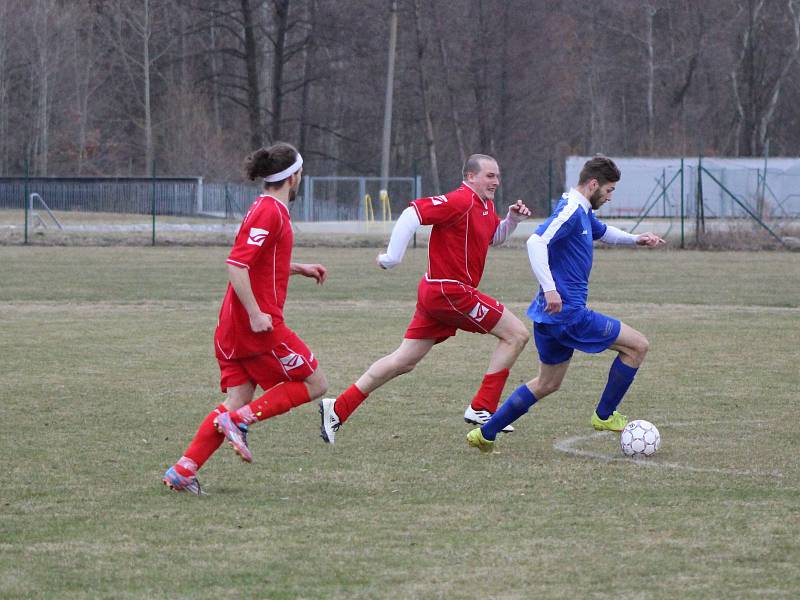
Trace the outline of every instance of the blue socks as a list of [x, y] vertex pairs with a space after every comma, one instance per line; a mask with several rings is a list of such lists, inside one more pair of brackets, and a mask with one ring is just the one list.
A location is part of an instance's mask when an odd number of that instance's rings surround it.
[[499, 408], [494, 414], [488, 422], [481, 427], [481, 431], [484, 438], [490, 441], [494, 441], [498, 432], [511, 423], [527, 413], [529, 409], [537, 400], [533, 393], [523, 384], [517, 388]]
[[603, 420], [607, 420], [618, 406], [633, 381], [638, 369], [626, 365], [621, 361], [618, 355], [610, 367], [608, 381], [596, 409], [597, 416]]

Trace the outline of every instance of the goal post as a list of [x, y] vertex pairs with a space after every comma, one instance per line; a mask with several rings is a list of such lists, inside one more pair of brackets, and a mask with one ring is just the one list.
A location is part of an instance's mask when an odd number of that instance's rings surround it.
[[[386, 180], [379, 177], [355, 176], [305, 176], [303, 180], [302, 194], [293, 210], [293, 219], [300, 221], [355, 221], [366, 222], [376, 220], [388, 221], [401, 212], [409, 202], [421, 196], [422, 181], [420, 176], [412, 177], [391, 177]], [[379, 207], [374, 206], [374, 198], [378, 201]], [[381, 188], [384, 182], [387, 189]]]

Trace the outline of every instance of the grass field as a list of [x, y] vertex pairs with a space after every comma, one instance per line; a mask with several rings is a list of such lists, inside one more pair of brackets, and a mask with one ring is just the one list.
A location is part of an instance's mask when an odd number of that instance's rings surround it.
[[[319, 440], [316, 404], [255, 427], [250, 438], [256, 462], [245, 466], [225, 446], [200, 472], [207, 497], [171, 494], [160, 482], [160, 473], [178, 458], [202, 417], [221, 399], [211, 337], [225, 283], [224, 248], [154, 248], [0, 247], [0, 403], [4, 425], [0, 490], [0, 598], [627, 598], [796, 598], [800, 596], [800, 437], [797, 430], [800, 347], [800, 255], [789, 253], [708, 253], [609, 249], [596, 254], [591, 301], [593, 308], [619, 317], [649, 336], [651, 351], [622, 407], [627, 415], [656, 422], [662, 433], [661, 452], [644, 463], [620, 459], [616, 435], [593, 435], [588, 421], [613, 356], [576, 356], [562, 391], [538, 404], [488, 456], [466, 447], [462, 413], [481, 377], [494, 341], [465, 333], [436, 348], [417, 370], [378, 390], [340, 431], [334, 448]], [[337, 394], [375, 359], [397, 346], [413, 309], [416, 283], [424, 267], [424, 250], [410, 250], [404, 265], [388, 273], [373, 267], [374, 249], [299, 248], [295, 260], [325, 262], [331, 278], [322, 288], [302, 279], [292, 279], [286, 318], [315, 351]], [[526, 256], [521, 249], [492, 250], [482, 290], [501, 298], [521, 317], [534, 287]], [[531, 344], [514, 368], [505, 393], [535, 373], [535, 352]]]

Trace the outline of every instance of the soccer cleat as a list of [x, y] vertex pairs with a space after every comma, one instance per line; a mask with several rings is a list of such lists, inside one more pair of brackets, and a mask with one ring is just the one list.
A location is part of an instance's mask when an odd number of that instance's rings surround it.
[[219, 433], [224, 434], [229, 443], [236, 453], [246, 462], [252, 462], [252, 454], [249, 449], [246, 439], [246, 434], [233, 422], [230, 413], [226, 412], [221, 414], [214, 420], [214, 424]]
[[480, 428], [476, 428], [467, 433], [467, 442], [469, 446], [477, 448], [484, 453], [491, 453], [494, 449], [494, 441], [486, 440], [483, 435]]
[[197, 476], [186, 477], [177, 472], [173, 466], [168, 469], [164, 474], [161, 481], [171, 490], [180, 492], [185, 491], [198, 496], [204, 494], [201, 489]]
[[[494, 414], [486, 410], [474, 410], [469, 404], [464, 414], [464, 419], [467, 423], [480, 426], [486, 423], [492, 416]], [[510, 433], [514, 431], [513, 426], [509, 424], [500, 431], [506, 433]]]
[[336, 398], [323, 398], [319, 403], [319, 411], [321, 418], [320, 434], [325, 443], [334, 444], [335, 440], [335, 435], [341, 424], [341, 422], [334, 409]]
[[595, 430], [602, 431], [610, 431], [621, 432], [625, 427], [628, 421], [627, 416], [623, 415], [616, 411], [615, 411], [605, 420], [600, 419], [596, 412], [593, 412], [591, 419], [591, 423]]

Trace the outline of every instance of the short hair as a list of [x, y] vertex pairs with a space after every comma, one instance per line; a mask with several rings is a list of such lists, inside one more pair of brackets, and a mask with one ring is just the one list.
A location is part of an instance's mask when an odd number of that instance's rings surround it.
[[473, 173], [478, 174], [481, 170], [480, 160], [487, 160], [495, 162], [497, 161], [491, 156], [483, 154], [473, 154], [467, 158], [463, 166], [462, 173], [465, 180], [467, 179], [467, 173]]
[[[251, 181], [281, 172], [292, 165], [295, 161], [299, 153], [293, 145], [285, 142], [277, 142], [268, 147], [263, 147], [257, 150], [245, 158], [244, 165], [245, 176]], [[265, 185], [271, 187], [281, 187], [286, 179], [278, 182], [271, 182]]]
[[614, 162], [610, 158], [600, 155], [596, 155], [585, 163], [580, 173], [578, 184], [582, 185], [595, 178], [601, 186], [609, 182], [616, 182], [620, 180], [621, 176], [621, 172]]

